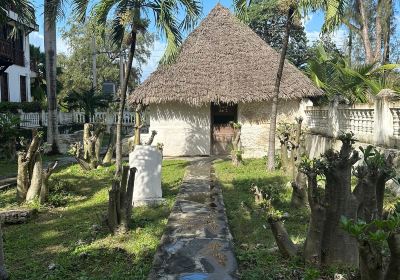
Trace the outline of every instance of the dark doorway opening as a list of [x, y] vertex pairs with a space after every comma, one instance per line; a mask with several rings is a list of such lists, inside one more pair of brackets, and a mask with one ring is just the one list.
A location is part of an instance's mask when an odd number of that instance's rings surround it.
[[211, 123], [212, 133], [211, 137], [212, 141], [211, 145], [212, 147], [212, 155], [226, 155], [230, 153], [232, 146], [233, 129], [230, 122], [237, 122], [237, 104], [215, 103], [211, 103]]

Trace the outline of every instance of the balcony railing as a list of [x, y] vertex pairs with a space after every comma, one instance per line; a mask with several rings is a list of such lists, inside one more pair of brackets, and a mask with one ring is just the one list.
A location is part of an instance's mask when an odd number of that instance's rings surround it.
[[21, 66], [25, 67], [24, 51], [22, 50], [15, 49], [15, 64]]
[[21, 66], [25, 66], [24, 51], [22, 50], [16, 49], [13, 45], [13, 44], [8, 41], [4, 40], [0, 40], [0, 59], [9, 63], [14, 64]]

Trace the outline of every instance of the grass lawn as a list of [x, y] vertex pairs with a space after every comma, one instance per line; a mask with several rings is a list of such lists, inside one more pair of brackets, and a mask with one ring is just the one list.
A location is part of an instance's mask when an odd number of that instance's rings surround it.
[[[163, 164], [162, 184], [163, 194], [167, 201], [166, 205], [152, 209], [143, 207], [134, 209], [132, 229], [129, 234], [122, 236], [112, 236], [105, 225], [101, 226], [101, 216], [107, 211], [108, 191], [113, 175], [114, 167], [103, 167], [90, 172], [83, 172], [78, 165], [62, 168], [52, 176], [50, 186], [52, 194], [50, 198], [50, 203], [59, 207], [49, 207], [41, 209], [38, 217], [26, 224], [8, 226], [4, 228], [6, 265], [12, 279], [146, 279], [155, 252], [166, 224], [169, 213], [172, 206], [185, 170], [186, 161], [166, 160]], [[15, 189], [0, 193], [0, 209], [13, 204], [15, 197]]]
[[308, 223], [308, 210], [292, 209], [290, 205], [291, 190], [285, 187], [288, 180], [281, 171], [269, 173], [265, 171], [265, 160], [259, 159], [255, 160], [245, 160], [244, 166], [233, 167], [230, 161], [215, 161], [214, 166], [217, 177], [223, 188], [223, 195], [230, 227], [234, 240], [235, 253], [239, 264], [239, 271], [242, 279], [304, 279], [308, 280], [317, 279], [319, 272], [313, 269], [304, 269], [301, 259], [285, 260], [277, 251], [271, 250], [276, 244], [265, 217], [256, 207], [254, 201], [254, 196], [250, 190], [252, 183], [272, 193], [277, 198], [274, 202], [274, 206], [278, 209], [289, 214], [289, 218], [284, 222], [288, 232], [293, 240], [297, 243], [304, 242]]

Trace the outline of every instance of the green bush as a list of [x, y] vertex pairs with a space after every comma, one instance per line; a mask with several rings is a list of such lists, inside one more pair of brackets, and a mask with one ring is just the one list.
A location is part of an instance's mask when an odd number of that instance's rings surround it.
[[23, 110], [25, 112], [39, 112], [42, 110], [42, 106], [40, 102], [1, 102], [0, 105], [0, 113], [5, 113], [7, 112], [17, 114], [19, 109]]

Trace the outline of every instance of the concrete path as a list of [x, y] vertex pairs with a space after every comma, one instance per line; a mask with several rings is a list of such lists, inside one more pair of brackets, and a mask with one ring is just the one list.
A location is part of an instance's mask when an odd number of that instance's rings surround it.
[[237, 265], [232, 246], [232, 238], [228, 226], [221, 191], [217, 185], [213, 185], [211, 179], [211, 159], [207, 158], [191, 161], [187, 170], [175, 204], [169, 218], [167, 228], [162, 238], [160, 246], [154, 258], [153, 267], [148, 279], [183, 280], [222, 280], [237, 279]]

